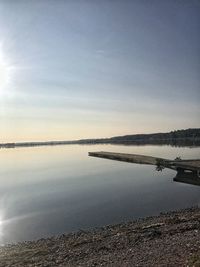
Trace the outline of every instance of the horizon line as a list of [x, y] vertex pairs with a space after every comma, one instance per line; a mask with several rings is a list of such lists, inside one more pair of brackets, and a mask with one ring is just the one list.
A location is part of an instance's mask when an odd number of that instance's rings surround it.
[[193, 130], [197, 130], [200, 129], [200, 128], [188, 128], [184, 129], [181, 129], [173, 130], [166, 132], [156, 132], [146, 133], [128, 134], [115, 136], [109, 137], [90, 138], [77, 139], [73, 140], [56, 140], [38, 141], [24, 141], [10, 142], [6, 142], [0, 143], [1, 147], [3, 145], [7, 145], [11, 144], [15, 145], [26, 144], [38, 144], [53, 143], [66, 142], [71, 143], [83, 141], [94, 140], [104, 140], [119, 137], [133, 136], [142, 135], [147, 135], [160, 134], [164, 134], [179, 131]]

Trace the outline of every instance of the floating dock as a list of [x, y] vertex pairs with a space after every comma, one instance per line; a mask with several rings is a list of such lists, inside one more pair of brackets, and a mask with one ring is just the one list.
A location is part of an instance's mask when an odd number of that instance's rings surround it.
[[156, 157], [142, 155], [121, 153], [107, 152], [102, 151], [100, 152], [88, 152], [89, 156], [103, 158], [107, 159], [120, 161], [132, 163], [142, 164], [153, 165], [157, 166], [157, 170], [161, 170], [164, 168], [168, 168], [177, 171], [177, 175], [174, 179], [174, 181], [182, 182], [196, 185], [200, 185], [200, 159], [198, 159], [182, 160], [178, 158], [174, 160]]

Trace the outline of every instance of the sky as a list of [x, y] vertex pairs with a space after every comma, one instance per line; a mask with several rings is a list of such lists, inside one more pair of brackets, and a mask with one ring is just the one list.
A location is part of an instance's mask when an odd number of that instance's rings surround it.
[[86, 138], [96, 138], [139, 133], [164, 132], [179, 129], [200, 127], [200, 111], [199, 107], [200, 89], [200, 0], [170, 0], [166, 1], [154, 0], [59, 0], [0, 0], [0, 142], [63, 140], [72, 140]]

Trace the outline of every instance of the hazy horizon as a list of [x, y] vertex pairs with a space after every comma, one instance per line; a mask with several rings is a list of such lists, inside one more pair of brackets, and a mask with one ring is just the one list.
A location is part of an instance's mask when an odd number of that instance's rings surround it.
[[8, 0], [0, 0], [0, 143], [10, 142], [87, 139], [92, 138], [105, 138], [114, 136], [143, 133], [166, 132], [179, 129], [199, 128], [200, 122], [200, 111], [199, 107], [200, 93], [200, 38], [199, 34], [200, 22], [200, 1], [160, 1], [156, 0], [148, 1], [139, 0], [131, 1], [95, 1], [87, 0], [83, 1], [45, 0], [41, 1], [21, 0], [16, 1]]
[[[72, 139], [59, 139], [43, 140], [26, 140], [7, 142], [3, 142], [1, 143], [0, 141], [0, 144], [13, 143], [25, 143], [34, 142], [32, 143], [37, 142], [35, 143], [44, 142], [49, 142], [70, 141], [68, 142], [73, 141], [87, 140], [92, 139], [100, 139], [118, 137], [119, 135], [113, 135], [115, 136], [110, 136], [106, 137], [102, 136], [97, 138], [95, 136], [90, 138], [86, 138]], [[163, 134], [171, 132], [172, 131], [166, 132], [160, 131], [158, 132], [141, 133], [137, 133], [131, 134], [130, 135], [140, 135], [147, 134], [145, 135], [158, 134]], [[189, 130], [187, 129], [175, 129], [171, 131], [184, 130]], [[119, 136], [121, 137], [124, 136], [129, 136], [125, 134], [123, 134]], [[198, 128], [188, 128], [191, 129], [200, 129]]]

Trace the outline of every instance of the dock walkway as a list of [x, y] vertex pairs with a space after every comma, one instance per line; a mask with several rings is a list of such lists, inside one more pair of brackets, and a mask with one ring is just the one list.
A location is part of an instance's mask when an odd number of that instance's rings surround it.
[[[177, 175], [174, 179], [174, 181], [186, 182], [187, 183], [197, 184], [200, 185], [200, 159], [190, 159], [186, 160], [176, 159], [174, 160], [156, 157], [142, 155], [121, 153], [109, 152], [100, 151], [102, 152], [88, 152], [89, 156], [103, 158], [107, 159], [120, 161], [132, 163], [142, 164], [153, 165], [158, 166], [159, 165], [163, 167], [164, 168], [168, 168], [177, 171]], [[188, 181], [192, 180], [193, 181], [189, 182]], [[194, 183], [193, 182], [194, 179]]]
[[[89, 156], [104, 158], [114, 160], [123, 161], [133, 163], [143, 164], [156, 165], [157, 160], [158, 158], [150, 156], [141, 155], [133, 154], [118, 153], [110, 152], [106, 152], [102, 151], [100, 152], [89, 152]], [[160, 158], [158, 159], [165, 160], [161, 158]]]

